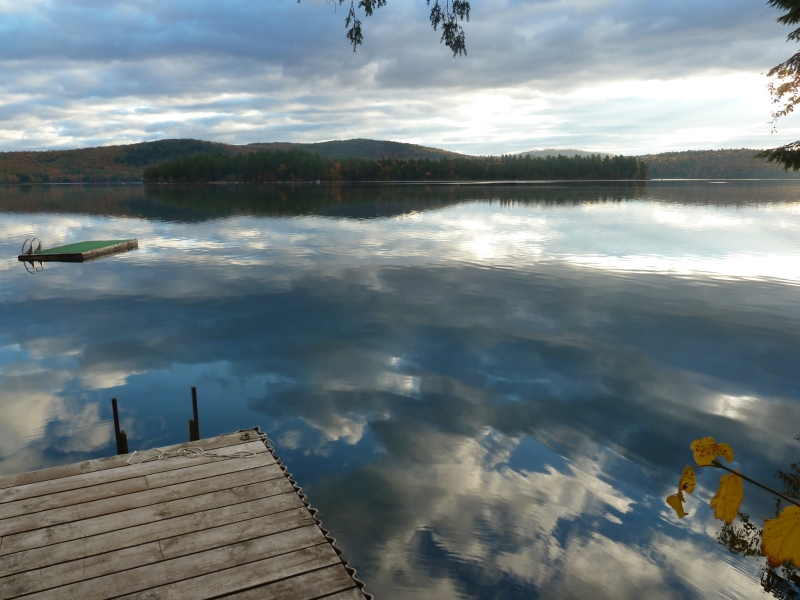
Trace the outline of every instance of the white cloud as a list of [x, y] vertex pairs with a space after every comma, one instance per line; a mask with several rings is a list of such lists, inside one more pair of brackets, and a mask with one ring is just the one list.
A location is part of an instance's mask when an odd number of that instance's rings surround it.
[[394, 0], [364, 21], [366, 42], [356, 55], [348, 51], [340, 12], [335, 14], [325, 2], [284, 3], [243, 0], [221, 4], [208, 1], [157, 3], [142, 0], [114, 3], [56, 0], [50, 2], [0, 3], [0, 62], [4, 75], [0, 88], [0, 148], [7, 150], [125, 143], [168, 137], [194, 137], [234, 143], [283, 140], [298, 141], [367, 137], [417, 142], [473, 153], [497, 153], [557, 146], [634, 153], [672, 149], [775, 145], [800, 135], [792, 118], [782, 124], [779, 136], [770, 136], [767, 123], [771, 109], [761, 74], [793, 51], [784, 41], [787, 31], [773, 21], [780, 13], [762, 4], [743, 1], [646, 5], [632, 0], [535, 2], [473, 2], [472, 21], [466, 25], [469, 55], [454, 60], [428, 24], [425, 3]]
[[37, 454], [43, 446], [66, 452], [87, 452], [105, 447], [111, 439], [111, 424], [101, 420], [98, 403], [89, 403], [78, 406], [68, 401], [59, 394], [69, 383], [72, 377], [67, 371], [55, 372], [50, 371], [45, 373], [3, 374], [4, 390], [0, 407], [0, 463], [4, 472], [19, 472], [21, 464], [40, 469], [46, 465], [47, 460]]
[[[480, 583], [502, 595], [501, 580], [513, 581], [517, 592], [529, 585], [544, 597], [562, 599], [584, 597], [602, 599], [677, 598], [676, 581], [700, 597], [711, 597], [723, 590], [732, 598], [749, 598], [755, 585], [752, 574], [739, 562], [720, 561], [715, 551], [714, 531], [699, 530], [680, 542], [656, 531], [656, 540], [640, 546], [638, 540], [649, 535], [642, 531], [624, 541], [603, 534], [585, 523], [597, 516], [618, 525], [637, 509], [641, 512], [649, 510], [589, 473], [571, 466], [564, 472], [549, 468], [542, 472], [522, 472], [496, 467], [492, 453], [476, 440], [450, 440], [453, 451], [446, 464], [425, 466], [416, 463], [406, 472], [403, 461], [378, 466], [400, 491], [404, 508], [413, 507], [412, 523], [404, 523], [404, 536], [397, 535], [377, 552], [378, 563], [369, 569], [369, 588], [374, 592], [389, 590], [401, 597], [430, 599], [460, 595], [450, 587], [462, 580], [472, 582], [470, 593], [478, 597]], [[415, 547], [420, 536], [429, 536], [438, 550], [432, 557], [430, 549], [421, 552]], [[502, 452], [513, 449], [520, 441], [492, 433]], [[582, 535], [571, 524], [583, 519]], [[447, 572], [448, 565], [458, 570], [458, 577]], [[486, 539], [481, 532], [492, 532]], [[602, 451], [596, 458], [604, 460]]]

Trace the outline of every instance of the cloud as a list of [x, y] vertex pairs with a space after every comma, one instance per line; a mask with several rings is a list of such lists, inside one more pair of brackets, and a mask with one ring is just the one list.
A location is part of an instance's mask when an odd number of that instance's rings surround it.
[[[95, 403], [77, 403], [65, 398], [61, 392], [69, 386], [71, 375], [67, 370], [56, 371], [21, 369], [1, 365], [0, 376], [3, 382], [3, 393], [0, 405], [0, 472], [13, 473], [38, 469], [62, 462], [70, 461], [105, 448], [111, 440], [112, 425], [100, 419], [99, 405]], [[0, 354], [7, 349], [0, 348]]]
[[[733, 274], [708, 290], [713, 302], [697, 302], [692, 285], [663, 271], [626, 283], [631, 295], [620, 298], [615, 290], [627, 276], [603, 265], [575, 267], [574, 256], [618, 255], [615, 236], [594, 236], [591, 247], [582, 246], [586, 227], [608, 232], [634, 217], [640, 227], [626, 244], [643, 256], [658, 256], [684, 238], [684, 228], [664, 228], [660, 207], [644, 212], [640, 203], [597, 203], [564, 219], [558, 209], [541, 213], [477, 203], [424, 213], [422, 220], [326, 220], [318, 218], [262, 220], [241, 216], [194, 224], [124, 221], [110, 228], [94, 216], [75, 217], [80, 226], [112, 238], [134, 229], [144, 242], [138, 254], [118, 258], [123, 261], [159, 261], [159, 269], [116, 269], [111, 262], [50, 268], [21, 298], [11, 295], [7, 302], [46, 303], [52, 314], [70, 313], [70, 321], [54, 320], [46, 327], [50, 341], [36, 337], [29, 348], [40, 361], [67, 346], [79, 386], [109, 389], [172, 368], [176, 354], [187, 365], [227, 360], [233, 373], [264, 372], [275, 380], [249, 395], [255, 407], [281, 419], [299, 418], [319, 433], [319, 451], [332, 443], [359, 444], [368, 428], [380, 432], [386, 419], [434, 421], [446, 431], [478, 432], [485, 424], [512, 437], [525, 433], [549, 440], [575, 461], [595, 444], [609, 445], [634, 462], [662, 464], [669, 452], [657, 452], [649, 439], [672, 449], [677, 437], [703, 434], [701, 423], [712, 423], [721, 436], [753, 441], [747, 451], [780, 462], [784, 449], [755, 444], [762, 431], [791, 433], [785, 414], [793, 413], [794, 347], [797, 333], [780, 316], [793, 302], [793, 287], [763, 277], [769, 291], [755, 297], [760, 307], [756, 339], [771, 340], [756, 358], [740, 350], [742, 313], [732, 292], [752, 274]], [[715, 246], [708, 265], [723, 265], [732, 245], [769, 246], [793, 212], [748, 212], [750, 237], [704, 238]], [[527, 276], [507, 280], [497, 292], [492, 268], [510, 265]], [[40, 219], [41, 236], [70, 242], [56, 220]], [[644, 336], [628, 316], [633, 312], [658, 326], [658, 336]], [[182, 315], [190, 325], [164, 329], [156, 314]], [[716, 231], [715, 208], [697, 209], [697, 221]], [[208, 323], [207, 304], [227, 306], [222, 322]], [[80, 271], [81, 303], [64, 293], [76, 284], [74, 270]], [[269, 358], [256, 366], [243, 349], [254, 347]], [[396, 451], [416, 451], [387, 432], [386, 445], [403, 444]], [[9, 309], [7, 319], [25, 319], [26, 311]], [[9, 216], [3, 226], [18, 232], [17, 218]], [[426, 412], [433, 398], [443, 412]], [[264, 318], [264, 297], [275, 303]], [[356, 331], [373, 342], [355, 342]], [[8, 322], [5, 331], [24, 331]], [[135, 332], [122, 340], [117, 331]], [[188, 243], [193, 236], [209, 243]], [[496, 356], [488, 365], [482, 355]]]
[[[772, 8], [748, 1], [645, 4], [631, 0], [587, 2], [583, 0], [475, 2], [467, 28], [469, 57], [454, 60], [430, 28], [424, 2], [390, 2], [365, 21], [366, 43], [355, 55], [347, 49], [341, 14], [322, 1], [305, 0], [299, 4], [256, 0], [155, 3], [147, 0], [108, 3], [69, 0], [0, 6], [0, 56], [4, 77], [0, 87], [0, 148], [15, 149], [97, 145], [173, 137], [196, 137], [234, 143], [283, 140], [304, 141], [353, 137], [393, 138], [475, 153], [497, 153], [553, 145], [636, 152], [675, 148], [774, 144], [766, 124], [771, 108], [760, 74], [793, 52]], [[797, 127], [787, 120], [780, 139], [798, 134]], [[697, 95], [705, 84], [710, 93]]]
[[[724, 556], [706, 508], [713, 480], [709, 473], [690, 500], [691, 519], [677, 521], [662, 501], [691, 454], [686, 442], [709, 433], [734, 445], [742, 471], [768, 473], [793, 461], [799, 345], [795, 281], [738, 273], [716, 279], [698, 272], [693, 279], [666, 271], [630, 274], [604, 265], [577, 266], [574, 256], [671, 256], [674, 248], [699, 247], [713, 267], [734, 252], [792, 254], [799, 215], [794, 184], [733, 187], [718, 206], [702, 185], [641, 187], [510, 187], [308, 189], [290, 191], [244, 186], [190, 191], [90, 186], [3, 189], [0, 254], [13, 258], [19, 236], [33, 228], [50, 244], [91, 235], [111, 239], [137, 233], [140, 251], [86, 264], [55, 264], [31, 277], [12, 258], [6, 261], [0, 318], [0, 471], [13, 472], [112, 453], [108, 398], [119, 397], [132, 449], [185, 440], [190, 384], [199, 386], [203, 436], [261, 424], [374, 592], [393, 597], [484, 597], [496, 589], [505, 597], [714, 597], [724, 588], [748, 598], [757, 587], [754, 562]], [[767, 496], [748, 493], [743, 510], [764, 516], [773, 508]], [[669, 211], [686, 198], [699, 201], [676, 218]]]
[[[596, 598], [676, 597], [676, 589], [690, 597], [708, 597], [724, 590], [734, 597], [747, 597], [755, 584], [752, 566], [720, 560], [722, 551], [709, 546], [703, 528], [687, 537], [668, 524], [646, 525], [645, 515], [654, 509], [622, 494], [596, 476], [571, 466], [562, 471], [546, 465], [541, 471], [519, 471], [496, 466], [495, 449], [483, 440], [452, 434], [451, 444], [455, 449], [443, 463], [417, 462], [419, 456], [390, 451], [381, 463], [342, 476], [330, 475], [312, 489], [319, 509], [346, 534], [339, 540], [362, 570], [371, 592], [400, 598], [483, 597], [499, 594], [506, 598], [570, 598], [590, 596]], [[502, 451], [520, 446], [523, 440], [497, 436], [493, 441]], [[610, 509], [615, 515], [609, 522], [602, 514]], [[545, 461], [554, 461], [554, 455], [544, 450]]]

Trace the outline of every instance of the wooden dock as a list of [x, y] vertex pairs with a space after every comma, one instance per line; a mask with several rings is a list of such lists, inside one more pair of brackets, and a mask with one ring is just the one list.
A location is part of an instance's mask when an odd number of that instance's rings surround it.
[[[138, 452], [15, 475], [0, 477], [0, 598], [101, 600], [111, 598], [150, 600], [205, 599], [359, 600], [372, 599], [350, 569], [299, 489], [257, 428], [162, 449], [163, 460], [153, 460], [160, 452]], [[202, 453], [186, 449], [201, 447]]]
[[40, 250], [34, 250], [31, 243], [31, 249], [27, 252], [23, 249], [23, 254], [18, 255], [18, 261], [35, 262], [83, 262], [110, 255], [130, 251], [138, 248], [138, 239], [129, 239], [127, 240], [104, 240], [79, 242], [53, 248]]

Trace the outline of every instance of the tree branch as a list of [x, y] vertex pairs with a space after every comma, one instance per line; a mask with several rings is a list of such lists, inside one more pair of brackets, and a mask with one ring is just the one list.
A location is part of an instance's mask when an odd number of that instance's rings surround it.
[[791, 498], [761, 483], [725, 466], [717, 460], [715, 458], [710, 466], [720, 468], [738, 476], [743, 479], [763, 489], [796, 506], [800, 507], [800, 502]]

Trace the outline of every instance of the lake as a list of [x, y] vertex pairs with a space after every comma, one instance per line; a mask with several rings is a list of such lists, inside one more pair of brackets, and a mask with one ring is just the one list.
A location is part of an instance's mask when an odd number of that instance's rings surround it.
[[[187, 441], [192, 386], [198, 386], [202, 437], [259, 425], [266, 432], [372, 594], [384, 599], [683, 598], [765, 598], [760, 581], [765, 559], [734, 555], [717, 542], [721, 526], [707, 506], [722, 472], [706, 469], [687, 503], [688, 517], [680, 521], [663, 500], [675, 490], [682, 467], [692, 463], [691, 440], [708, 435], [733, 446], [739, 470], [772, 486], [800, 453], [800, 305], [800, 182], [484, 185], [480, 186], [212, 186], [206, 187], [80, 186], [0, 186], [0, 475], [115, 454], [110, 398], [117, 397], [132, 451]], [[139, 250], [82, 264], [50, 263], [31, 275], [16, 258], [25, 239], [36, 235], [48, 247], [89, 239], [139, 238]], [[746, 484], [743, 510], [759, 523], [775, 514], [774, 498]]]

